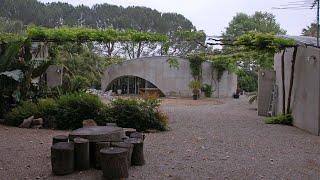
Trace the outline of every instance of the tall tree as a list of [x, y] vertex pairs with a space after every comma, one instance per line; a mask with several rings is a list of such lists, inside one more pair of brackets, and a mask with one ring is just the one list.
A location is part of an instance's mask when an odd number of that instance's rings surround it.
[[304, 36], [308, 36], [317, 37], [317, 25], [318, 27], [317, 23], [312, 23], [310, 24], [312, 25], [308, 26], [302, 30], [302, 35]]
[[[239, 13], [235, 16], [234, 16], [232, 20], [226, 28], [226, 31], [222, 34], [228, 39], [234, 39], [238, 38], [243, 35], [253, 31], [255, 32], [264, 33], [284, 34], [287, 32], [279, 26], [281, 25], [277, 23], [274, 15], [270, 13], [264, 12], [255, 12], [252, 16], [244, 13]], [[266, 53], [253, 53], [251, 57], [249, 56], [242, 58], [238, 60], [238, 67], [241, 69], [238, 74], [239, 78], [239, 83], [240, 88], [250, 86], [250, 90], [257, 90], [257, 83], [254, 83], [255, 87], [246, 84], [249, 82], [244, 80], [250, 78], [256, 81], [257, 77], [256, 72], [261, 69], [272, 69], [273, 65], [274, 54]], [[227, 46], [222, 49], [227, 52], [235, 52], [239, 51], [239, 47], [227, 47]]]

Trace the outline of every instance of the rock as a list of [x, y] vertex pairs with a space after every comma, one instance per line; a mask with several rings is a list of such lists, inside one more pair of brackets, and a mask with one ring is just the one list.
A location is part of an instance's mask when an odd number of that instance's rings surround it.
[[41, 118], [37, 118], [39, 119], [35, 119], [32, 121], [32, 125], [43, 125], [43, 119]]
[[34, 116], [32, 116], [26, 119], [24, 119], [23, 123], [18, 127], [20, 128], [30, 128], [31, 125], [34, 118]]
[[148, 129], [144, 131], [147, 133], [155, 133], [159, 132], [159, 130], [153, 129]]
[[117, 127], [117, 124], [115, 123], [106, 123], [107, 126], [110, 126]]
[[97, 123], [92, 119], [86, 119], [88, 120], [84, 120], [82, 123], [83, 127], [88, 127], [97, 126]]
[[34, 129], [40, 129], [44, 127], [41, 125], [32, 125], [31, 128]]

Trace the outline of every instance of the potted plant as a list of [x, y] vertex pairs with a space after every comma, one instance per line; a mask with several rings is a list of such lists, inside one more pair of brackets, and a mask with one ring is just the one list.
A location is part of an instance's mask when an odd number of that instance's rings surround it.
[[236, 93], [233, 94], [233, 98], [235, 99], [239, 99], [240, 94], [240, 90], [241, 89], [237, 88]]
[[193, 95], [193, 99], [196, 100], [198, 99], [200, 93], [201, 85], [200, 81], [196, 80], [192, 80], [188, 85], [191, 90], [192, 88]]

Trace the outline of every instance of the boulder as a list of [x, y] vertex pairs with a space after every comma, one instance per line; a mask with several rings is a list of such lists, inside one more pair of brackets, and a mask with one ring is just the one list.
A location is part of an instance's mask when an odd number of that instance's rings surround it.
[[32, 121], [32, 125], [43, 125], [43, 119], [41, 118], [37, 118], [39, 119], [35, 119]]
[[82, 123], [83, 127], [88, 127], [97, 126], [97, 123], [92, 119], [86, 119], [88, 120], [84, 120]]
[[31, 125], [33, 120], [34, 120], [34, 116], [32, 116], [26, 119], [24, 119], [23, 123], [18, 127], [20, 128], [30, 128]]

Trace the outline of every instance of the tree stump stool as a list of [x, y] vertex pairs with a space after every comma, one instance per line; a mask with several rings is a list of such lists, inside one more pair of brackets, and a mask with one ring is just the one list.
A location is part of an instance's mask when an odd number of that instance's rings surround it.
[[128, 166], [132, 165], [131, 164], [131, 161], [132, 153], [134, 145], [128, 142], [112, 142], [111, 145], [111, 147], [115, 147], [124, 148], [128, 149], [128, 158], [127, 156], [128, 160]]
[[130, 128], [123, 128], [124, 131], [127, 137], [128, 135], [130, 138], [130, 134], [134, 133], [135, 131], [136, 133], [136, 129]]
[[100, 150], [104, 149], [105, 148], [109, 148], [110, 146], [110, 142], [98, 142], [94, 144], [94, 154], [92, 155], [94, 159], [94, 167], [97, 169], [101, 169], [101, 155]]
[[141, 134], [143, 133], [134, 132], [130, 134], [130, 138], [136, 138], [144, 140], [145, 139], [145, 135]]
[[126, 178], [129, 176], [128, 171], [128, 167], [129, 167], [127, 159], [128, 153], [128, 149], [124, 148], [110, 147], [112, 148], [105, 148], [100, 151], [101, 157], [101, 165], [103, 173], [104, 178], [108, 180]]
[[54, 144], [51, 148], [51, 158], [52, 170], [55, 175], [64, 175], [72, 173], [74, 170], [74, 144], [65, 142], [61, 142]]
[[131, 165], [136, 166], [141, 166], [145, 164], [143, 149], [143, 140], [139, 138], [128, 138], [130, 139], [126, 139], [125, 142], [128, 142], [134, 145], [132, 153], [131, 161]]
[[60, 142], [68, 142], [68, 136], [66, 135], [56, 135], [58, 136], [54, 136], [53, 139], [52, 143], [53, 145]]
[[83, 171], [81, 170], [86, 170], [90, 168], [90, 155], [89, 146], [89, 142], [87, 139], [79, 138], [75, 138], [74, 140], [74, 144], [75, 162], [75, 168], [78, 170]]

